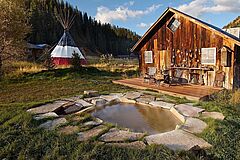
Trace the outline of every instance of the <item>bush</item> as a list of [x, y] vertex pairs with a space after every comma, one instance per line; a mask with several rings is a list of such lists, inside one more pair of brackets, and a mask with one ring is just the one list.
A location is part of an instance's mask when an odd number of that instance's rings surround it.
[[240, 105], [240, 90], [236, 90], [232, 95], [231, 100], [230, 98], [230, 103], [234, 106], [238, 107], [239, 109]]
[[79, 54], [74, 51], [74, 53], [72, 55], [71, 64], [74, 70], [75, 69], [80, 69], [81, 67], [81, 62], [80, 64], [81, 59]]

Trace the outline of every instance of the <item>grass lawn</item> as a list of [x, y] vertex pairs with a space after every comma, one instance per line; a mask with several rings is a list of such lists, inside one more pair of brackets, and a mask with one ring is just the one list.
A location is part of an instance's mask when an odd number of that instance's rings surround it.
[[[225, 159], [240, 159], [240, 113], [238, 105], [230, 105], [231, 94], [226, 91], [214, 97], [214, 101], [206, 102], [200, 102], [203, 107], [210, 111], [221, 111], [227, 118], [223, 121], [219, 121], [210, 119], [204, 120], [210, 125], [200, 136], [213, 145], [213, 148], [201, 153], [195, 154], [192, 152], [174, 152], [162, 146], [149, 146], [143, 150], [121, 148], [110, 146], [106, 146], [99, 144], [94, 141], [81, 143], [76, 141], [77, 135], [65, 136], [67, 135], [61, 135], [55, 131], [46, 131], [37, 128], [39, 122], [33, 121], [31, 115], [26, 112], [28, 108], [61, 98], [83, 94], [83, 90], [97, 90], [102, 94], [106, 94], [110, 92], [125, 92], [133, 89], [111, 83], [111, 80], [122, 78], [122, 76], [127, 76], [134, 75], [135, 71], [130, 71], [125, 73], [102, 71], [92, 67], [85, 67], [78, 71], [74, 71], [70, 69], [61, 69], [50, 71], [45, 71], [8, 78], [3, 79], [0, 82], [0, 158], [13, 159], [102, 159], [172, 159], [210, 159], [214, 158]], [[173, 98], [176, 102], [181, 100]]]

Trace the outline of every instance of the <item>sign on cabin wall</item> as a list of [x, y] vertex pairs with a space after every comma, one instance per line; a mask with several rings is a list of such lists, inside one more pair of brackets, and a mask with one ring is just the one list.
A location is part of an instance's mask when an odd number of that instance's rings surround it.
[[202, 48], [201, 50], [202, 54], [201, 59], [201, 64], [210, 65], [215, 65], [216, 63], [216, 48]]
[[145, 51], [144, 53], [145, 63], [150, 64], [148, 63], [153, 63], [153, 52], [151, 51]]

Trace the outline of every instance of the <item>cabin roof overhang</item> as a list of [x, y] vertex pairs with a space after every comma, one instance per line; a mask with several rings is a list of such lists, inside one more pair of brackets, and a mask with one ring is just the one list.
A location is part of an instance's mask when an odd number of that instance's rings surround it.
[[183, 17], [188, 19], [194, 23], [199, 25], [207, 29], [211, 30], [217, 34], [224, 38], [229, 39], [235, 43], [236, 44], [240, 46], [240, 39], [229, 33], [217, 27], [207, 23], [203, 21], [193, 17], [189, 15], [172, 8], [168, 7], [160, 17], [147, 31], [137, 42], [137, 43], [132, 47], [131, 52], [135, 52], [139, 51], [146, 42], [162, 27], [174, 14], [177, 14]]

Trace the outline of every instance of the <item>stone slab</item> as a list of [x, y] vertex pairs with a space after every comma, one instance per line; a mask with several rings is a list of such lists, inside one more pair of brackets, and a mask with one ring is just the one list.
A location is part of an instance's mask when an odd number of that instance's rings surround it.
[[83, 132], [78, 133], [78, 137], [77, 140], [80, 141], [85, 141], [90, 140], [90, 139], [99, 135], [107, 129], [107, 127], [102, 125], [101, 125], [99, 126], [98, 126], [90, 130]]
[[92, 97], [100, 95], [98, 93], [98, 91], [90, 90], [86, 90], [85, 92], [84, 90], [84, 95]]
[[74, 113], [74, 114], [78, 115], [92, 111], [96, 108], [94, 107], [89, 107], [87, 108], [86, 108], [78, 112]]
[[112, 128], [114, 129], [110, 129], [109, 132], [106, 133], [99, 138], [99, 140], [106, 142], [120, 142], [131, 141], [135, 141], [140, 139], [146, 134], [142, 133], [138, 133], [122, 130], [118, 130], [120, 129]]
[[82, 125], [84, 126], [97, 126], [103, 123], [103, 120], [102, 120], [98, 118], [96, 118], [95, 121], [92, 121], [86, 122]]
[[185, 130], [192, 133], [201, 133], [207, 126], [207, 124], [201, 120], [196, 118], [187, 118], [185, 124], [181, 126], [181, 129]]
[[74, 102], [77, 104], [79, 104], [84, 107], [89, 107], [94, 105], [90, 103], [89, 103], [86, 101], [82, 99], [79, 99]]
[[155, 107], [161, 107], [159, 108], [169, 109], [170, 110], [175, 104], [162, 101], [153, 101], [149, 103], [151, 105]]
[[190, 117], [199, 117], [199, 114], [205, 110], [205, 109], [200, 108], [191, 106], [191, 105], [184, 104], [180, 104], [175, 106], [174, 106], [177, 110], [185, 116]]
[[134, 100], [138, 98], [141, 98], [139, 97], [143, 94], [142, 93], [136, 92], [127, 92], [124, 97], [128, 99]]
[[73, 134], [79, 131], [79, 127], [77, 126], [66, 126], [61, 128], [60, 128], [58, 132], [62, 134], [69, 135]]
[[147, 136], [145, 139], [148, 144], [160, 144], [164, 145], [173, 150], [189, 150], [193, 147], [197, 145], [202, 148], [208, 148], [212, 146], [207, 142], [201, 138], [197, 137], [194, 135], [185, 131], [181, 130], [175, 130], [173, 131], [167, 132], [159, 134]]
[[52, 130], [61, 125], [67, 123], [67, 120], [64, 118], [60, 118], [53, 120], [49, 120], [46, 122], [40, 125], [39, 128], [43, 128], [48, 130]]
[[100, 98], [106, 100], [108, 102], [112, 102], [117, 101], [119, 97], [115, 95], [101, 95]]
[[119, 98], [124, 96], [124, 94], [122, 93], [111, 93], [108, 95], [117, 96]]
[[221, 113], [219, 112], [202, 112], [202, 117], [205, 118], [211, 118], [220, 120], [224, 120], [225, 116]]
[[135, 100], [139, 103], [148, 104], [156, 99], [155, 98], [154, 96], [142, 96], [139, 98]]
[[185, 123], [186, 117], [184, 116], [180, 113], [179, 114], [179, 110], [178, 112], [173, 106], [170, 110], [171, 113], [175, 116], [183, 123]]
[[33, 119], [38, 120], [40, 120], [48, 118], [55, 118], [60, 117], [54, 112], [47, 112], [49, 113], [40, 114], [33, 117]]
[[27, 112], [29, 112], [35, 114], [41, 114], [49, 112], [53, 112], [55, 111], [64, 105], [68, 103], [68, 101], [56, 101], [52, 103], [48, 103], [35, 108], [28, 109]]
[[97, 107], [101, 107], [105, 105], [106, 105], [107, 101], [105, 99], [97, 98], [99, 99], [94, 99], [90, 102], [93, 104]]
[[78, 104], [79, 105], [74, 105], [67, 107], [69, 108], [64, 109], [64, 112], [67, 114], [69, 114], [77, 112], [83, 109], [84, 107], [82, 105]]
[[137, 102], [134, 100], [128, 99], [124, 97], [120, 97], [119, 100], [121, 103], [131, 103], [135, 104]]
[[144, 149], [146, 146], [144, 142], [140, 141], [134, 141], [136, 142], [124, 143], [108, 143], [105, 145], [115, 146], [123, 148], [139, 149]]

